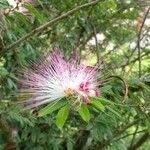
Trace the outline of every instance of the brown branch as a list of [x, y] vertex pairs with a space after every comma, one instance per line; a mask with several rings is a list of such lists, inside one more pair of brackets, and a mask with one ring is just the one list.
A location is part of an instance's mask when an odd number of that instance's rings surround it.
[[8, 123], [5, 118], [1, 113], [0, 116], [0, 130], [5, 133], [7, 142], [4, 147], [4, 150], [12, 150], [16, 149], [16, 143], [15, 143], [12, 135], [12, 131]]
[[4, 15], [7, 16], [12, 12], [13, 12], [19, 8], [19, 6], [20, 2], [16, 2], [16, 6], [13, 8], [9, 9], [5, 11], [4, 10]]
[[138, 54], [139, 68], [139, 79], [141, 76], [141, 50], [140, 45], [141, 39], [140, 41], [141, 38], [142, 30], [144, 26], [145, 22], [150, 10], [150, 7], [148, 7], [148, 8], [143, 19], [143, 21], [141, 25], [138, 37], [137, 47], [138, 49]]
[[105, 148], [107, 146], [116, 138], [123, 133], [129, 128], [133, 126], [142, 120], [144, 119], [141, 118], [139, 118], [130, 123], [122, 127], [118, 127], [116, 131], [111, 139], [104, 140], [102, 143], [98, 144], [97, 143], [96, 150], [101, 150]]
[[92, 23], [91, 22], [92, 27], [95, 40], [96, 51], [97, 59], [97, 64], [99, 65], [100, 62], [98, 61], [100, 61], [99, 48], [97, 36], [97, 31], [95, 25]]
[[[113, 142], [116, 141], [120, 140], [129, 136], [133, 135], [134, 137], [135, 132], [133, 133], [131, 133], [123, 136], [119, 138], [114, 139]], [[147, 129], [142, 130], [138, 131], [135, 133], [137, 134], [147, 131]]]
[[[82, 37], [83, 37], [85, 31], [86, 31], [84, 27], [80, 25], [79, 34], [77, 37], [77, 38], [74, 49], [73, 50], [73, 57], [71, 57], [79, 61], [77, 62], [80, 63], [81, 55], [80, 45]], [[91, 8], [91, 10], [90, 8], [87, 16], [85, 20], [88, 20], [91, 14], [94, 7], [94, 4]]]
[[[144, 117], [141, 117], [128, 124], [124, 126], [117, 127], [115, 131], [114, 132], [113, 138], [112, 136], [111, 139], [109, 139], [105, 140], [100, 143], [96, 145], [96, 150], [102, 150], [107, 146], [111, 144], [111, 142], [112, 142], [119, 136], [123, 133], [129, 128], [137, 124], [145, 119]], [[133, 145], [133, 148], [135, 145], [137, 144]], [[140, 143], [139, 141], [141, 140], [139, 140], [137, 143], [139, 142]]]
[[84, 30], [85, 32], [84, 28], [81, 28], [79, 31], [79, 36], [78, 34], [77, 39], [73, 50], [72, 57], [73, 60], [77, 60], [78, 62], [79, 64], [80, 62], [81, 56], [80, 47], [79, 49], [80, 45], [81, 39], [83, 36]]
[[[137, 43], [134, 49], [133, 49], [130, 55], [130, 56], [127, 57], [131, 58], [134, 53], [137, 49], [138, 48], [138, 44]], [[144, 34], [140, 39], [140, 43], [148, 33], [150, 30], [150, 28], [148, 28], [146, 32]], [[131, 60], [129, 59], [126, 61], [129, 62]]]
[[125, 91], [124, 94], [124, 98], [122, 102], [124, 103], [126, 100], [128, 96], [128, 86], [126, 82], [124, 81], [125, 80], [118, 76], [111, 76], [105, 79], [107, 80], [115, 78], [121, 80], [123, 82]]
[[[116, 135], [118, 135], [122, 133], [128, 129], [129, 128], [136, 124], [142, 120], [144, 119], [141, 118], [139, 118], [130, 123], [124, 126], [118, 127], [118, 131]], [[119, 132], [119, 133], [118, 134], [118, 132]]]
[[141, 37], [142, 30], [144, 26], [145, 22], [149, 12], [149, 9], [148, 9], [144, 16], [144, 17], [139, 30], [137, 43], [135, 47], [132, 51], [130, 55], [129, 55], [127, 60], [124, 64], [123, 66], [122, 64], [122, 68], [126, 67], [130, 62], [131, 58], [135, 52], [139, 47], [140, 42], [142, 41], [145, 36], [146, 34], [147, 36], [147, 32], [148, 34], [150, 27], [145, 34]]
[[[88, 42], [94, 35], [94, 34], [92, 31], [84, 41], [82, 41], [82, 45], [80, 46], [84, 47], [85, 47], [85, 46]], [[119, 9], [114, 13], [111, 15], [112, 18], [117, 14], [122, 12], [127, 9], [129, 8], [124, 8], [126, 7]], [[104, 22], [108, 24], [110, 23], [111, 25], [111, 23], [110, 19], [106, 19]], [[102, 30], [100, 28], [96, 28], [98, 29], [96, 30], [97, 34]], [[107, 42], [107, 38], [106, 40], [103, 40]], [[88, 18], [87, 17], [87, 19], [88, 19]], [[103, 22], [103, 24], [104, 24], [104, 23]], [[101, 43], [101, 45], [102, 45], [102, 44]]]
[[134, 133], [133, 132], [133, 136], [131, 141], [130, 148], [133, 144], [137, 133], [138, 133], [139, 125], [137, 125]]
[[24, 36], [12, 44], [7, 47], [4, 48], [0, 53], [0, 58], [7, 52], [13, 49], [17, 46], [23, 44], [21, 43], [25, 43], [28, 40], [33, 36], [37, 34], [42, 32], [50, 26], [67, 17], [82, 9], [84, 9], [90, 6], [91, 6], [95, 5], [101, 1], [103, 0], [94, 0], [96, 1], [92, 1], [88, 3], [78, 6], [67, 12], [63, 14], [62, 15], [55, 18], [46, 23], [47, 24], [42, 25], [39, 27], [35, 29], [28, 33]]
[[150, 136], [149, 132], [147, 132], [144, 134], [143, 135], [137, 142], [138, 143], [136, 143], [132, 146], [127, 149], [130, 150], [136, 150], [146, 142]]
[[[128, 65], [136, 62], [137, 60], [138, 62], [138, 57], [136, 58], [135, 59], [131, 61], [121, 65], [118, 67], [117, 68], [121, 68], [122, 66], [122, 68]], [[142, 56], [141, 54], [141, 58], [142, 58], [149, 55], [150, 53], [150, 52], [148, 52], [144, 53]], [[115, 69], [116, 67], [117, 66], [114, 67]]]

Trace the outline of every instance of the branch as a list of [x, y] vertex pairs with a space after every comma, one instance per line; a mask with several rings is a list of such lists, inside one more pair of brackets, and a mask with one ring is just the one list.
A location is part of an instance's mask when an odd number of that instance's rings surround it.
[[[126, 62], [126, 63], [119, 66], [119, 67], [116, 66], [112, 69], [117, 68], [126, 67], [128, 65], [136, 62], [137, 60], [138, 62], [138, 57], [133, 60], [129, 62]], [[149, 55], [150, 53], [150, 52], [148, 52], [144, 53], [142, 56], [141, 54], [141, 58], [142, 58]]]
[[16, 143], [15, 143], [12, 135], [12, 131], [8, 123], [5, 118], [1, 113], [0, 115], [0, 130], [5, 133], [6, 137], [6, 143], [4, 147], [4, 149], [9, 150], [16, 149]]
[[113, 137], [110, 139], [105, 140], [99, 144], [96, 145], [96, 150], [102, 150], [103, 149], [111, 143], [112, 141], [123, 133], [129, 128], [133, 126], [142, 120], [144, 119], [139, 118], [130, 123], [120, 128], [120, 127], [117, 128], [116, 133], [114, 133]]
[[[131, 133], [123, 136], [119, 138], [114, 139], [113, 142], [116, 141], [126, 138], [130, 136], [134, 136], [135, 132], [133, 133]], [[138, 131], [135, 133], [137, 134], [147, 131], [147, 129], [142, 130]]]
[[125, 90], [124, 94], [124, 97], [122, 102], [123, 104], [126, 100], [128, 96], [128, 86], [126, 82], [126, 80], [125, 82], [123, 78], [122, 80], [122, 78], [118, 76], [112, 76], [114, 75], [108, 77], [108, 79], [107, 77], [105, 81], [108, 80], [109, 82], [109, 79], [114, 79], [112, 78], [117, 79], [118, 79], [122, 81], [124, 85], [124, 90], [125, 88], [124, 92]]
[[96, 49], [97, 61], [98, 66], [100, 62], [98, 61], [100, 61], [99, 48], [97, 36], [97, 31], [95, 26], [92, 22], [91, 25], [92, 27], [95, 40]]
[[17, 9], [19, 8], [19, 3], [21, 2], [16, 2], [16, 6], [13, 8], [8, 9], [7, 11], [7, 8], [5, 12], [4, 10], [4, 15], [7, 16], [12, 12], [13, 12]]
[[137, 125], [134, 133], [133, 134], [133, 135], [130, 146], [132, 146], [134, 142], [137, 132], [138, 134], [139, 125]]
[[37, 34], [42, 32], [50, 26], [65, 18], [68, 18], [66, 17], [70, 16], [76, 12], [82, 9], [84, 9], [90, 6], [91, 6], [95, 5], [101, 1], [102, 0], [94, 0], [96, 1], [92, 1], [88, 3], [78, 6], [67, 12], [63, 14], [62, 15], [55, 18], [46, 23], [47, 24], [42, 25], [39, 27], [35, 29], [28, 33], [24, 36], [12, 44], [5, 48], [0, 52], [0, 58], [7, 52], [10, 50], [14, 49], [17, 46], [21, 44], [26, 42], [28, 40], [33, 36]]
[[150, 7], [148, 7], [148, 8], [143, 19], [143, 21], [141, 25], [138, 37], [137, 46], [138, 50], [138, 54], [139, 66], [139, 77], [141, 77], [141, 50], [140, 45], [141, 39], [140, 41], [141, 38], [142, 30], [145, 23], [145, 22], [150, 10]]
[[[146, 12], [142, 22], [139, 30], [137, 43], [135, 47], [132, 51], [130, 55], [128, 56], [128, 60], [123, 64], [125, 65], [120, 66], [123, 68], [127, 66], [130, 62], [131, 58], [137, 49], [139, 49], [140, 43], [147, 34], [149, 32], [149, 28], [146, 33], [141, 37], [142, 30], [144, 25], [149, 12], [149, 8], [147, 11], [148, 12]], [[139, 68], [140, 66], [142, 64], [139, 64]], [[139, 53], [139, 50], [138, 51]], [[141, 52], [140, 53], [141, 55]]]
[[147, 132], [144, 134], [143, 135], [137, 142], [137, 143], [127, 149], [130, 150], [136, 150], [146, 142], [150, 136], [149, 132]]
[[[78, 63], [80, 63], [81, 55], [80, 45], [82, 37], [84, 36], [84, 32], [86, 31], [84, 27], [79, 23], [80, 28], [79, 32], [79, 36], [78, 34], [76, 42], [74, 49], [73, 50], [73, 57], [71, 58], [74, 58], [74, 61], [75, 59], [79, 61]], [[85, 20], [88, 20], [92, 12], [93, 8], [92, 6], [91, 9], [90, 8], [87, 16]]]

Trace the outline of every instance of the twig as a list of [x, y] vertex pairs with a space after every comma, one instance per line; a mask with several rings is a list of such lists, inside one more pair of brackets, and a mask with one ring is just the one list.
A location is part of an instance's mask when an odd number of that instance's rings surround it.
[[14, 140], [12, 136], [12, 132], [10, 127], [7, 121], [3, 115], [4, 114], [0, 114], [0, 128], [2, 131], [3, 132], [4, 132], [6, 136], [6, 140], [7, 140], [5, 145], [4, 148], [4, 149], [8, 150], [8, 149], [12, 148], [16, 149], [16, 142], [15, 144]]
[[133, 136], [131, 141], [130, 148], [133, 144], [137, 133], [138, 133], [139, 125], [137, 125], [134, 133], [133, 132]]
[[[81, 57], [81, 47], [80, 46], [81, 42], [81, 38], [85, 35], [83, 33], [86, 31], [84, 27], [81, 25], [80, 33], [77, 39], [76, 45], [74, 49], [73, 53], [77, 55], [78, 59], [78, 63], [80, 63]], [[91, 7], [90, 8], [88, 14], [85, 20], [89, 20], [89, 19], [94, 7], [94, 5]]]
[[50, 26], [67, 17], [82, 9], [84, 9], [90, 6], [96, 5], [99, 2], [103, 0], [94, 0], [96, 1], [92, 1], [88, 3], [78, 6], [71, 10], [63, 14], [62, 15], [55, 18], [46, 23], [47, 24], [42, 25], [39, 27], [35, 29], [28, 33], [24, 36], [12, 44], [7, 47], [4, 48], [0, 53], [0, 58], [7, 52], [13, 49], [17, 46], [23, 44], [21, 43], [25, 43], [28, 40], [33, 36], [37, 34], [42, 32]]
[[146, 142], [150, 136], [149, 132], [145, 132], [147, 133], [144, 133], [142, 137], [136, 142], [138, 143], [136, 143], [132, 146], [127, 149], [130, 150], [136, 150]]
[[[119, 140], [127, 137], [135, 134], [135, 132], [133, 133], [131, 133], [121, 137], [113, 140], [114, 141], [118, 141]], [[145, 130], [137, 131], [136, 134], [137, 134], [147, 131], [147, 129], [143, 129]]]
[[93, 29], [93, 32], [95, 40], [96, 50], [97, 60], [97, 64], [99, 64], [100, 58], [99, 51], [99, 47], [97, 37], [97, 31], [95, 26], [92, 22], [91, 24]]
[[135, 125], [145, 119], [142, 117], [140, 118], [139, 118], [128, 124], [124, 126], [121, 126], [116, 128], [116, 132], [115, 130], [114, 133], [113, 137], [110, 138], [112, 139], [109, 139], [105, 140], [100, 143], [96, 145], [96, 150], [101, 150], [105, 148], [107, 146], [115, 139], [123, 133], [129, 128]]
[[[146, 32], [144, 34], [140, 39], [140, 43], [148, 33], [150, 30], [150, 28], [148, 28]], [[134, 53], [138, 47], [137, 43], [134, 49], [133, 49], [129, 57], [131, 57]], [[130, 60], [129, 58], [127, 62], [131, 61]]]
[[17, 2], [15, 7], [11, 9], [8, 9], [8, 11], [3, 13], [5, 14], [3, 15], [7, 16], [12, 12], [14, 12], [17, 8], [18, 10], [20, 2]]
[[118, 76], [111, 76], [106, 79], [106, 80], [115, 78], [121, 80], [123, 82], [125, 89], [124, 98], [122, 102], [124, 103], [126, 100], [128, 96], [128, 86], [126, 82], [120, 77]]
[[[131, 61], [126, 64], [123, 64], [119, 66], [119, 68], [122, 67], [124, 67], [128, 65], [136, 62], [137, 60], [138, 62], [138, 57], [136, 58], [135, 59]], [[150, 52], [147, 52], [142, 55], [141, 54], [141, 58], [142, 58], [150, 54]]]
[[124, 132], [129, 128], [136, 124], [140, 121], [144, 119], [139, 118], [130, 123], [120, 128], [120, 127], [117, 128], [117, 132], [115, 133], [111, 139], [104, 140], [102, 143], [98, 144], [97, 143], [96, 150], [101, 150], [105, 148], [107, 146], [116, 138]]
[[77, 38], [74, 49], [73, 48], [73, 52], [72, 56], [73, 60], [77, 60], [79, 64], [80, 62], [81, 56], [80, 47], [79, 49], [80, 41], [83, 36], [84, 29], [82, 28], [81, 27], [80, 32]]
[[[79, 61], [77, 62], [80, 63], [81, 56], [81, 52], [80, 48], [81, 38], [83, 37], [83, 33], [86, 31], [84, 27], [81, 25], [80, 24], [79, 36], [78, 34], [77, 38], [74, 49], [73, 50], [73, 58]], [[91, 6], [91, 9], [90, 9], [86, 18], [86, 20], [88, 20], [91, 14], [94, 6], [94, 4], [92, 8]]]
[[145, 34], [141, 37], [142, 30], [144, 25], [149, 12], [149, 8], [147, 11], [148, 12], [146, 12], [141, 25], [138, 35], [138, 38], [137, 43], [135, 47], [132, 51], [130, 55], [128, 56], [128, 60], [120, 66], [123, 68], [126, 67], [129, 63], [130, 65], [130, 60], [133, 55], [137, 49], [138, 47], [139, 49], [139, 44], [147, 34], [149, 32], [150, 28], [149, 28]]
[[140, 41], [141, 38], [142, 30], [145, 23], [147, 17], [150, 10], [150, 7], [148, 7], [148, 8], [143, 19], [143, 21], [141, 25], [138, 37], [137, 46], [138, 50], [138, 54], [139, 66], [139, 79], [141, 76], [141, 50], [140, 45], [141, 39]]

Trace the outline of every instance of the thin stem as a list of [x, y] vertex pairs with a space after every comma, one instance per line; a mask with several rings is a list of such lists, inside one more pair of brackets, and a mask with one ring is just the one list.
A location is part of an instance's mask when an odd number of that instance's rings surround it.
[[142, 25], [141, 25], [138, 37], [137, 47], [138, 49], [138, 54], [139, 68], [139, 79], [141, 76], [141, 50], [140, 45], [141, 39], [140, 41], [141, 38], [142, 30], [145, 23], [145, 22], [150, 10], [150, 6], [147, 10], [143, 19]]
[[141, 146], [148, 140], [150, 136], [149, 132], [147, 132], [142, 135], [144, 136], [140, 136], [142, 137], [136, 142], [138, 143], [136, 143], [132, 146], [127, 149], [130, 150], [136, 150]]
[[137, 132], [138, 134], [139, 125], [137, 125], [134, 133], [133, 134], [133, 135], [130, 146], [132, 146], [134, 142]]
[[95, 26], [92, 22], [91, 24], [93, 29], [93, 32], [95, 40], [96, 51], [97, 59], [97, 64], [99, 64], [100, 58], [99, 52], [99, 48], [97, 36], [97, 31]]
[[[133, 133], [131, 133], [121, 137], [116, 139], [113, 140], [116, 141], [117, 141], [127, 137], [133, 135], [134, 137], [135, 132]], [[145, 130], [137, 131], [136, 134], [137, 134], [147, 131], [147, 129], [143, 129]]]

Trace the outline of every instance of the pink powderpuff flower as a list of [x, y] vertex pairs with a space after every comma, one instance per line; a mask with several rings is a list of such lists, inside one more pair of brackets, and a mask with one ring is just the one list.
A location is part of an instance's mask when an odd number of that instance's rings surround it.
[[23, 71], [24, 78], [20, 82], [23, 86], [23, 88], [19, 90], [22, 94], [27, 93], [32, 95], [32, 97], [27, 100], [26, 101], [27, 109], [32, 108], [48, 103], [58, 101], [65, 97], [69, 97], [69, 98], [73, 97], [77, 98], [75, 102], [80, 102], [80, 104], [85, 103], [87, 104], [90, 103], [90, 96], [97, 97], [101, 96], [100, 95], [98, 89], [98, 85], [96, 81], [96, 76], [98, 69], [98, 68], [78, 64], [76, 60], [70, 61], [70, 62], [66, 60], [62, 54], [58, 50], [54, 50], [54, 52], [53, 52], [47, 56], [44, 60], [39, 63], [32, 63], [32, 69]]

